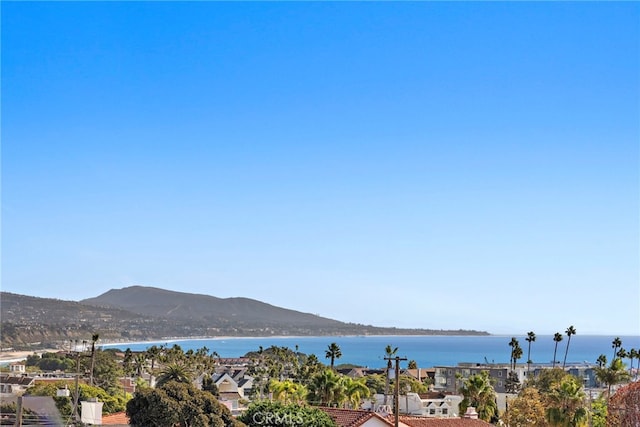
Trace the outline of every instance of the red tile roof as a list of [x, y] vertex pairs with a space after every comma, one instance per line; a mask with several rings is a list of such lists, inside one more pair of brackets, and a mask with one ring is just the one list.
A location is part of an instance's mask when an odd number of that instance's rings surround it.
[[410, 427], [483, 427], [492, 426], [491, 424], [479, 419], [455, 418], [437, 418], [415, 417], [400, 416], [399, 421]]
[[108, 415], [102, 415], [102, 425], [121, 426], [129, 426], [129, 418], [125, 412], [121, 412]]
[[356, 427], [360, 426], [370, 419], [372, 418], [376, 418], [385, 423], [391, 426], [395, 424], [375, 413], [370, 411], [322, 407], [318, 408], [326, 413], [327, 413], [338, 426], [343, 427]]

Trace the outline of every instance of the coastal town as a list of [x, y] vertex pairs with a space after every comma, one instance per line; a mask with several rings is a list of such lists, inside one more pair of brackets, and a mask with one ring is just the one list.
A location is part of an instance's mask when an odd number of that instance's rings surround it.
[[[101, 348], [99, 333], [67, 349], [42, 351], [8, 362], [6, 353], [0, 377], [3, 425], [61, 425], [182, 426], [199, 425], [196, 419], [207, 420], [203, 425], [214, 425], [219, 420], [226, 426], [268, 426], [311, 425], [346, 427], [401, 426], [405, 427], [509, 425], [526, 427], [535, 418], [535, 425], [556, 426], [635, 426], [627, 421], [639, 418], [636, 403], [640, 395], [636, 349], [625, 350], [619, 337], [612, 340], [611, 359], [604, 354], [593, 364], [566, 364], [566, 354], [549, 365], [520, 361], [537, 337], [530, 331], [524, 348], [515, 337], [504, 346], [510, 349], [511, 364], [482, 364], [460, 363], [454, 366], [418, 367], [414, 361], [398, 356], [398, 348], [384, 348], [386, 367], [375, 369], [338, 363], [342, 355], [339, 345], [332, 343], [322, 355], [307, 354], [285, 347], [260, 348], [241, 357], [225, 358], [205, 347], [184, 351], [178, 344], [154, 346], [138, 352]], [[576, 332], [570, 327], [566, 331], [568, 339]], [[43, 405], [43, 399], [50, 399], [48, 405]]]
[[219, 1], [96, 1], [0, 0], [1, 197], [0, 202], [0, 427], [640, 427], [640, 1]]

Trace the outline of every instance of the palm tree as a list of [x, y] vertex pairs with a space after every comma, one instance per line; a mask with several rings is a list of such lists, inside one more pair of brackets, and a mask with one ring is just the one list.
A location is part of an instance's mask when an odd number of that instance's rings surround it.
[[272, 392], [274, 400], [287, 404], [292, 403], [299, 403], [305, 399], [308, 391], [304, 385], [295, 383], [290, 380], [280, 381], [272, 380], [269, 384], [269, 390]]
[[625, 348], [620, 348], [616, 354], [617, 358], [621, 359], [622, 360], [628, 357], [628, 353]]
[[526, 340], [528, 343], [528, 350], [527, 371], [527, 377], [529, 374], [530, 370], [530, 366], [532, 362], [530, 355], [531, 349], [531, 343], [536, 341], [536, 334], [532, 331], [531, 331], [527, 333], [527, 337]]
[[513, 370], [515, 371], [517, 363], [518, 360], [522, 358], [523, 352], [522, 348], [518, 345], [519, 346], [516, 346], [513, 352]]
[[607, 364], [607, 359], [605, 355], [603, 354], [601, 354], [597, 359], [596, 364], [597, 362], [598, 367], [602, 368], [603, 367]]
[[624, 365], [621, 359], [615, 358], [611, 363], [609, 367], [597, 367], [595, 370], [596, 377], [600, 383], [606, 384], [608, 389], [607, 396], [611, 398], [611, 389], [613, 385], [627, 381], [630, 376], [628, 372], [626, 372]]
[[618, 350], [622, 345], [622, 342], [620, 338], [618, 337], [616, 337], [612, 342], [613, 354], [612, 359], [614, 359], [616, 358], [616, 354]]
[[159, 375], [156, 381], [156, 387], [160, 388], [165, 384], [172, 381], [189, 384], [192, 380], [192, 372], [185, 364], [173, 362], [166, 366], [161, 370]]
[[92, 335], [91, 354], [90, 378], [90, 385], [93, 385], [94, 379], [95, 354], [95, 346], [97, 342], [99, 339], [99, 335], [100, 334], [96, 333]]
[[547, 396], [548, 402], [546, 412], [547, 421], [553, 426], [563, 427], [567, 426], [580, 426], [584, 425], [588, 415], [587, 409], [585, 407], [585, 395], [582, 389], [582, 385], [577, 381], [575, 377], [569, 375], [564, 377], [558, 386], [553, 388]]
[[563, 340], [563, 336], [561, 333], [557, 332], [556, 332], [553, 339], [555, 343], [553, 361], [553, 366], [555, 369], [556, 363], [556, 356], [558, 343], [562, 341]]
[[329, 359], [330, 359], [330, 366], [333, 371], [334, 368], [334, 363], [335, 359], [340, 358], [342, 355], [341, 350], [337, 343], [334, 342], [329, 345], [327, 351], [326, 349], [325, 357]]
[[565, 354], [563, 362], [563, 369], [565, 368], [566, 360], [568, 353], [570, 343], [571, 339], [571, 336], [576, 334], [576, 330], [573, 326], [569, 326], [565, 332], [567, 334], [568, 338], [567, 344], [566, 347]]
[[330, 369], [326, 369], [318, 373], [313, 376], [309, 385], [309, 390], [308, 399], [310, 404], [318, 406], [329, 406], [333, 403], [338, 403], [341, 399], [342, 390], [339, 375]]
[[460, 403], [460, 413], [464, 413], [468, 407], [474, 406], [480, 418], [486, 421], [490, 421], [498, 412], [496, 400], [496, 392], [491, 384], [488, 371], [482, 371], [478, 374], [472, 375], [465, 380], [460, 391], [464, 399]]
[[515, 369], [515, 360], [514, 355], [517, 348], [519, 348], [519, 341], [514, 337], [512, 337], [511, 340], [508, 345], [511, 347], [510, 366], [511, 369]]
[[363, 399], [369, 397], [371, 393], [366, 384], [366, 378], [364, 377], [356, 379], [346, 376], [342, 377], [342, 384], [345, 391], [345, 403], [348, 402], [352, 409], [360, 409], [361, 404]]
[[393, 348], [390, 344], [385, 347], [385, 359], [387, 359], [387, 366], [385, 378], [385, 392], [384, 396], [383, 405], [387, 405], [389, 391], [390, 385], [390, 374], [393, 367], [391, 360], [392, 357], [396, 355], [398, 351], [398, 347]]
[[137, 353], [134, 358], [134, 365], [137, 378], [138, 377], [142, 377], [143, 374], [145, 370], [146, 364], [146, 357], [144, 353]]
[[628, 358], [630, 359], [630, 363], [629, 372], [631, 374], [633, 370], [633, 360], [637, 358], [640, 358], [640, 354], [639, 354], [637, 349], [632, 348], [628, 353]]

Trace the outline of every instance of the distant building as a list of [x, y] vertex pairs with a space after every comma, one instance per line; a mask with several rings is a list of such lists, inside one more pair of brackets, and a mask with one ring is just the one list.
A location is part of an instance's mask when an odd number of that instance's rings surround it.
[[[494, 388], [497, 393], [507, 393], [507, 382], [508, 374], [511, 370], [508, 365], [494, 364], [481, 364], [461, 363], [457, 366], [436, 366], [435, 368], [433, 389], [437, 391], [443, 391], [456, 394], [466, 379], [473, 375], [479, 374], [484, 371], [488, 372]], [[527, 366], [516, 366], [515, 371], [521, 385], [527, 378]]]
[[[462, 399], [461, 395], [449, 394], [442, 392], [432, 392], [421, 394], [410, 392], [399, 396], [398, 403], [400, 414], [417, 416], [435, 418], [451, 418], [459, 416], [459, 405]], [[386, 408], [384, 404], [384, 394], [375, 394], [373, 398], [363, 404], [362, 409], [379, 412], [393, 413], [393, 396], [388, 396]]]
[[5, 398], [11, 396], [17, 396], [21, 395], [30, 387], [34, 385], [34, 378], [21, 375], [16, 375], [0, 374], [0, 397]]
[[26, 373], [26, 367], [24, 363], [18, 362], [14, 362], [9, 365], [9, 369], [10, 373], [15, 374], [22, 374]]

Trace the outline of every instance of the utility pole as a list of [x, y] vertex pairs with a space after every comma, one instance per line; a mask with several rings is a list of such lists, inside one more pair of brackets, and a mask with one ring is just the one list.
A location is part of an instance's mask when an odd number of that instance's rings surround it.
[[23, 426], [22, 422], [23, 416], [23, 398], [22, 396], [18, 396], [17, 400], [16, 413], [16, 421], [15, 426], [17, 427], [21, 427]]
[[399, 427], [399, 362], [408, 360], [404, 358], [397, 356], [395, 357], [385, 357], [385, 360], [395, 360], [395, 379], [394, 402], [394, 413], [395, 427]]

